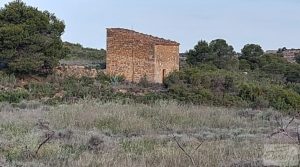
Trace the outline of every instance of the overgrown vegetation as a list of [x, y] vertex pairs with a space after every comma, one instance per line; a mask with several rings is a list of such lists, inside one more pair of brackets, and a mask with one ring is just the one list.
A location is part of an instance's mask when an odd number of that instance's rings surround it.
[[166, 79], [165, 84], [168, 87], [170, 96], [181, 101], [190, 102], [197, 104], [209, 104], [214, 105], [237, 106], [250, 107], [258, 109], [270, 107], [287, 112], [298, 112], [300, 108], [300, 96], [299, 92], [300, 78], [300, 65], [295, 63], [290, 63], [279, 54], [265, 54], [259, 45], [251, 44], [246, 45], [242, 50], [242, 54], [236, 64], [239, 68], [229, 68], [226, 66], [220, 66], [220, 63], [234, 67], [231, 60], [227, 58], [234, 56], [232, 52], [228, 52], [231, 47], [223, 40], [214, 40], [209, 45], [206, 41], [201, 41], [191, 50], [187, 53], [188, 57], [187, 61], [190, 65], [185, 67], [178, 72], [175, 72]]
[[[194, 68], [189, 68], [172, 74], [165, 82], [165, 83], [169, 89], [169, 94], [176, 99], [187, 102], [191, 102], [197, 104], [208, 104], [215, 105], [234, 106], [249, 107], [259, 109], [272, 107], [278, 110], [281, 110], [286, 112], [291, 111], [299, 111], [300, 107], [300, 94], [295, 91], [285, 84], [280, 84], [272, 83], [272, 79], [265, 78], [260, 81], [256, 80], [252, 76], [257, 76], [256, 72], [252, 72], [246, 75], [241, 72], [235, 72], [217, 69], [212, 69], [208, 70], [207, 67], [196, 67]], [[299, 83], [293, 83], [294, 86], [299, 86]]]

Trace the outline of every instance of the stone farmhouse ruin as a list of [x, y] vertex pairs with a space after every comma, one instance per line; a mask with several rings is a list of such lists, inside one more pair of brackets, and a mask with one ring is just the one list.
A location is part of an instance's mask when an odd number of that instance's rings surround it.
[[113, 75], [123, 75], [126, 80], [133, 82], [139, 82], [142, 78], [146, 77], [149, 82], [158, 83], [162, 83], [165, 77], [170, 73], [176, 70], [179, 70], [179, 46], [180, 44], [174, 41], [164, 39], [126, 29], [116, 28], [107, 28], [107, 60], [106, 73]]
[[285, 58], [290, 62], [295, 62], [295, 59], [298, 54], [300, 54], [300, 49], [288, 49], [282, 52], [284, 58]]
[[281, 51], [277, 50], [267, 50], [266, 53], [269, 54], [274, 54], [281, 53], [284, 58], [288, 61], [292, 63], [295, 63], [296, 62], [295, 58], [300, 54], [300, 49], [286, 49], [285, 47], [285, 49]]

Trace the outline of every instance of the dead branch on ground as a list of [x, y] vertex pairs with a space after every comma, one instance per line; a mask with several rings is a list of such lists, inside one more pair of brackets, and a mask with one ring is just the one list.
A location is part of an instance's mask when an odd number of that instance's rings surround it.
[[276, 131], [271, 134], [270, 134], [269, 138], [271, 138], [275, 135], [280, 134], [282, 134], [288, 137], [294, 141], [297, 142], [298, 145], [300, 145], [300, 140], [299, 125], [297, 125], [297, 140], [291, 136], [289, 135], [287, 130], [290, 125], [295, 121], [295, 116], [293, 116], [291, 120], [290, 120], [286, 126], [283, 125], [282, 117], [280, 120], [280, 123], [277, 117], [276, 120], [276, 121], [279, 127], [277, 131]]
[[42, 143], [40, 143], [35, 153], [37, 156], [38, 154], [38, 153], [42, 146], [48, 142], [54, 137], [55, 133], [54, 131], [51, 131], [51, 134], [49, 135], [48, 136]]
[[159, 123], [160, 122], [161, 125], [163, 125], [163, 127], [167, 130], [172, 132], [172, 138], [180, 149], [189, 159], [193, 165], [194, 166], [196, 166], [196, 164], [193, 156], [197, 150], [201, 147], [204, 142], [205, 141], [198, 141], [200, 142], [198, 146], [190, 153], [188, 153], [186, 149], [182, 146], [174, 134], [172, 129], [170, 128], [160, 120], [156, 119]]

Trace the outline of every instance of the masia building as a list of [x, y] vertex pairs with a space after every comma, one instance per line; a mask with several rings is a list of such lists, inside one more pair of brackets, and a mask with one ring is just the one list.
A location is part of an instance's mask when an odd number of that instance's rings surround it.
[[133, 82], [139, 82], [144, 76], [149, 82], [158, 83], [162, 83], [164, 78], [170, 73], [176, 70], [179, 70], [179, 46], [180, 44], [174, 41], [164, 39], [126, 29], [116, 28], [107, 28], [107, 60], [106, 73], [113, 75], [123, 75], [126, 80]]

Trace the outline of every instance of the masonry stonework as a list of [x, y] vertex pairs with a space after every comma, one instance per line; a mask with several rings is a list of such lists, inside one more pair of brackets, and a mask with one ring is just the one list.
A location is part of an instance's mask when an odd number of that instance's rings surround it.
[[179, 70], [179, 44], [177, 42], [140, 33], [131, 30], [116, 28], [107, 29], [107, 66], [106, 73], [113, 75], [123, 75], [126, 80], [133, 82], [138, 82], [144, 77], [146, 77], [148, 81], [156, 83], [162, 83], [164, 78], [170, 73], [176, 70]]

